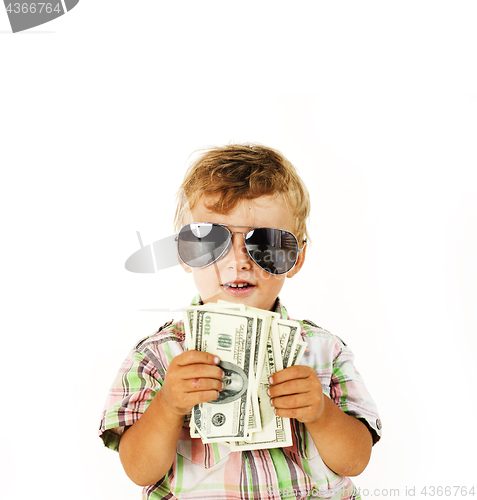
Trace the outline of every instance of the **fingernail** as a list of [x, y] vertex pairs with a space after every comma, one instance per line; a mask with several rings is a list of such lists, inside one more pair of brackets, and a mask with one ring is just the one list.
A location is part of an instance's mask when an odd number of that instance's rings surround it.
[[271, 377], [269, 377], [269, 381], [270, 385], [273, 385], [273, 378]]
[[269, 397], [270, 395], [270, 389], [267, 389], [267, 393]]
[[273, 407], [274, 406], [273, 403], [273, 399], [270, 399], [270, 403]]
[[215, 364], [219, 364], [220, 360], [219, 357], [215, 356], [214, 358], [214, 362]]
[[226, 372], [222, 371], [222, 374], [221, 378], [224, 379], [225, 377], [225, 373]]
[[222, 389], [220, 390], [224, 390], [225, 386], [225, 385], [222, 381]]

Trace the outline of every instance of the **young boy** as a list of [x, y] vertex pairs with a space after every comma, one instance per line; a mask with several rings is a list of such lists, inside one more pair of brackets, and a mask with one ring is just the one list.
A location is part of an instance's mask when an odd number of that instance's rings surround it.
[[[300, 364], [278, 371], [270, 379], [269, 395], [277, 415], [291, 418], [293, 445], [289, 447], [236, 452], [219, 443], [203, 444], [202, 440], [189, 437], [190, 413], [195, 404], [216, 400], [224, 386], [218, 357], [208, 353], [186, 349], [183, 320], [165, 324], [154, 334], [140, 341], [125, 360], [111, 389], [101, 421], [100, 434], [106, 446], [118, 450], [125, 472], [135, 483], [144, 487], [143, 499], [199, 499], [212, 498], [217, 500], [309, 498], [360, 498], [349, 477], [360, 474], [367, 466], [373, 444], [379, 440], [381, 425], [374, 403], [353, 364], [353, 353], [339, 338], [307, 321], [301, 321], [302, 335], [308, 346]], [[277, 312], [285, 319], [290, 318], [278, 297], [286, 279], [294, 276], [304, 265], [306, 250], [306, 222], [309, 212], [309, 194], [291, 163], [275, 150], [260, 145], [231, 145], [207, 150], [191, 166], [180, 189], [176, 220], [178, 252], [182, 267], [193, 276], [199, 295], [193, 303], [216, 302], [220, 299]], [[198, 228], [210, 234], [207, 241], [196, 238]], [[267, 251], [257, 252], [255, 240]]]

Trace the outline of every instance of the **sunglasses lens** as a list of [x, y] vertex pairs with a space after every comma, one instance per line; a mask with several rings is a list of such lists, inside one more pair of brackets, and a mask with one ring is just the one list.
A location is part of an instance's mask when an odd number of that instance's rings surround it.
[[252, 258], [262, 269], [271, 274], [282, 274], [286, 273], [292, 269], [296, 262], [298, 253], [298, 244], [295, 236], [288, 231], [278, 229], [266, 228], [257, 228], [248, 233], [246, 239], [246, 245], [249, 253]]
[[224, 227], [209, 223], [191, 223], [183, 227], [180, 231], [178, 237], [178, 252], [181, 259], [186, 265], [195, 268], [205, 267], [220, 258], [228, 246], [230, 237], [230, 232]]

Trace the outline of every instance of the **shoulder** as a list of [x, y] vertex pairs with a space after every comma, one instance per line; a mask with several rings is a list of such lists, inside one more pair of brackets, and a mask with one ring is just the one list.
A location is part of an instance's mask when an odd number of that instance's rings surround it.
[[335, 355], [347, 347], [347, 344], [339, 337], [309, 320], [305, 319], [306, 320], [295, 320], [301, 325], [301, 332], [303, 340], [307, 342], [309, 346], [314, 344], [327, 345], [333, 348]]
[[305, 319], [306, 320], [297, 320], [300, 324], [302, 328], [302, 332], [304, 333], [306, 337], [317, 337], [330, 338], [336, 341], [346, 347], [346, 343], [338, 336], [333, 334], [327, 330], [317, 325], [313, 322]]
[[327, 330], [319, 326], [312, 321], [307, 319], [303, 320], [293, 320], [300, 323], [302, 340], [307, 344], [301, 363], [316, 367], [329, 367], [333, 366], [341, 360], [346, 359], [353, 360], [354, 356], [351, 350], [341, 338]]

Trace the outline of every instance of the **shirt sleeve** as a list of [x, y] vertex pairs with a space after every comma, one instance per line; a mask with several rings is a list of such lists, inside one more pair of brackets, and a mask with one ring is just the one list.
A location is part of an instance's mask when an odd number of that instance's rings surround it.
[[330, 389], [329, 396], [344, 412], [362, 421], [367, 427], [372, 435], [373, 441], [373, 445], [380, 440], [382, 427], [375, 403], [368, 391], [360, 374], [354, 366], [354, 355], [346, 345], [342, 344], [337, 348], [338, 352], [333, 361], [333, 365], [330, 383]]
[[147, 350], [142, 352], [134, 348], [130, 353], [121, 366], [110, 390], [102, 413], [99, 434], [106, 447], [118, 451], [120, 439], [125, 430], [136, 422], [144, 412], [162, 385], [165, 371], [161, 366], [161, 361], [153, 356], [148, 356]]

